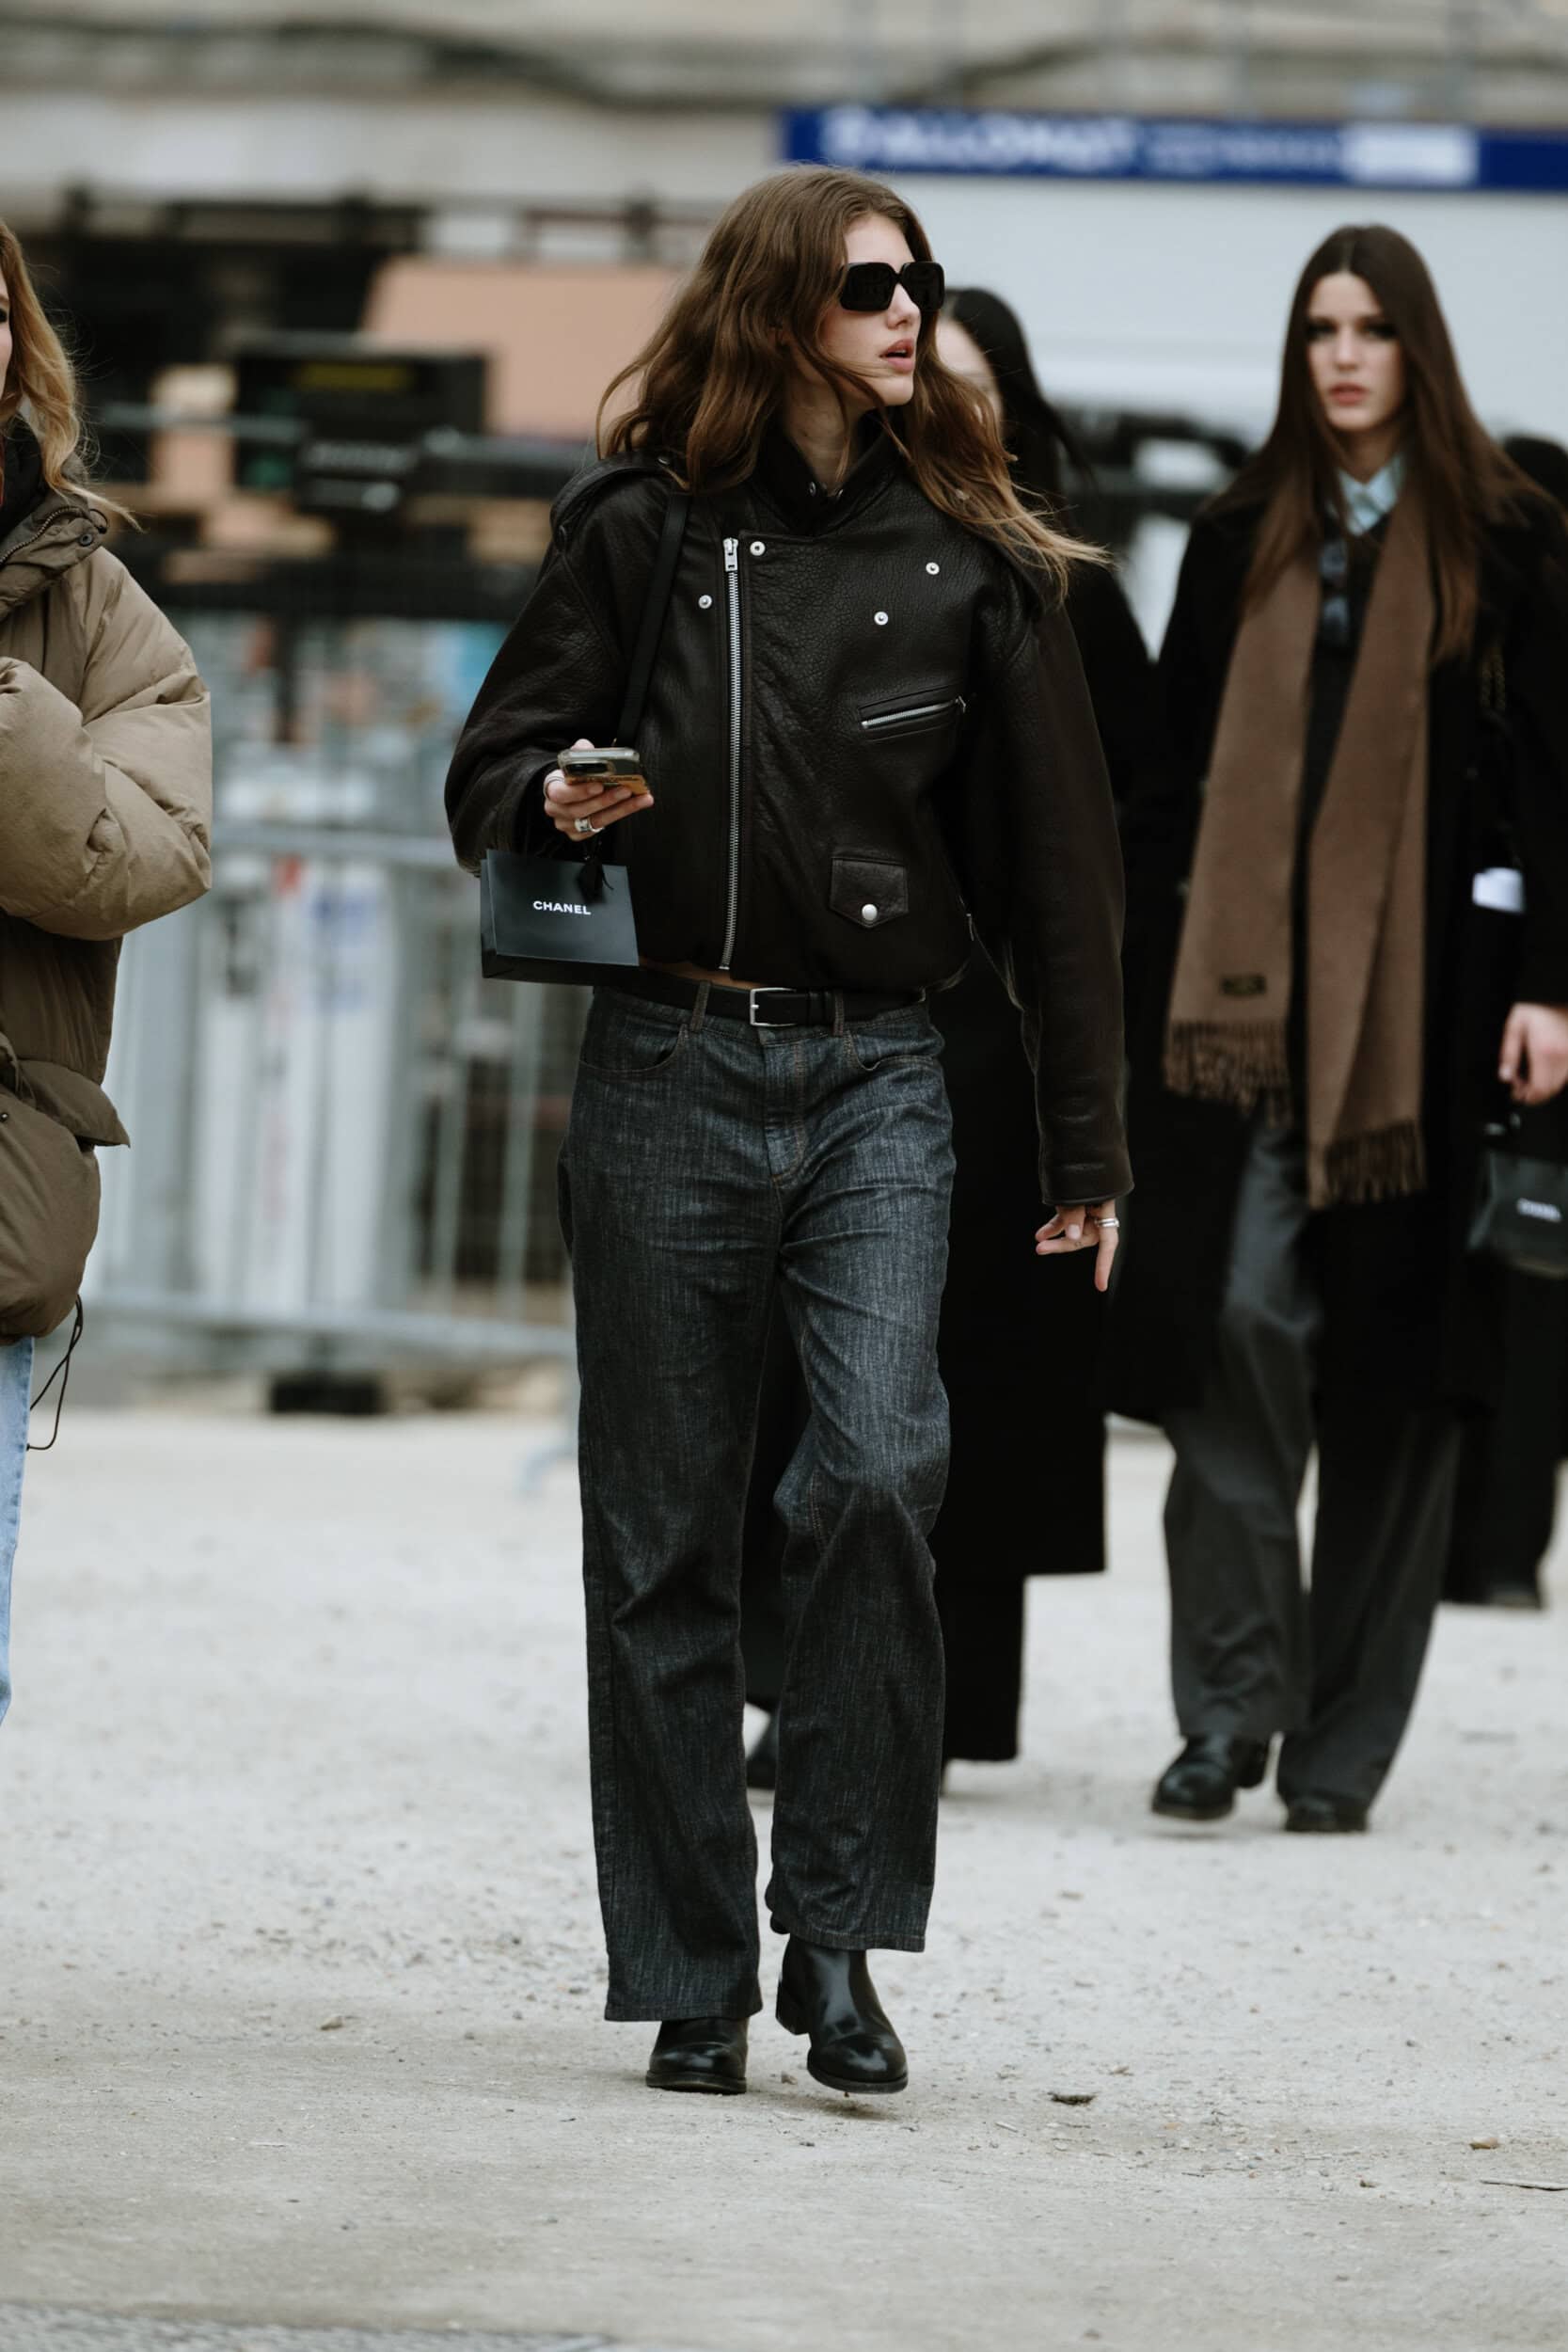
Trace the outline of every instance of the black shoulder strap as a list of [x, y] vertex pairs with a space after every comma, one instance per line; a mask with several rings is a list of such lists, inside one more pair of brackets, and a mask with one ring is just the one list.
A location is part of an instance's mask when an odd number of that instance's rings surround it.
[[622, 745], [634, 745], [666, 617], [685, 533], [690, 501], [689, 493], [672, 488], [664, 514], [657, 551], [614, 739]]

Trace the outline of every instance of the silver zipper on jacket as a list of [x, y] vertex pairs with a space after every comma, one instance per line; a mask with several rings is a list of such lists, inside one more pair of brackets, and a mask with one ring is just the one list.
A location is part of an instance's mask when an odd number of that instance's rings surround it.
[[726, 930], [719, 968], [727, 973], [731, 968], [737, 930], [740, 864], [741, 667], [741, 630], [737, 537], [725, 537], [723, 543], [728, 633], [729, 743], [728, 747], [730, 816]]
[[955, 710], [962, 715], [967, 707], [964, 698], [960, 696], [863, 719], [860, 723], [863, 731], [873, 731], [895, 725], [944, 715]]

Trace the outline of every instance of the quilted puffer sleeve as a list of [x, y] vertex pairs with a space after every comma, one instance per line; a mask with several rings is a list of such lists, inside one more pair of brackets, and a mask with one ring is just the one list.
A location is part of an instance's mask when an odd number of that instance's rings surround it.
[[212, 772], [209, 697], [186, 644], [115, 557], [100, 550], [84, 566], [86, 653], [80, 707], [27, 662], [0, 660], [0, 910], [48, 930], [80, 939], [111, 940], [196, 899], [209, 887]]

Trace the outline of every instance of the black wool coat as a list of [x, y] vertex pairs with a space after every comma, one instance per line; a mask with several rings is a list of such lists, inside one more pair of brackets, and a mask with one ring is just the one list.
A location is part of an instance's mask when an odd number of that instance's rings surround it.
[[[1495, 1269], [1465, 1250], [1485, 1120], [1501, 1100], [1495, 1076], [1503, 1019], [1514, 1000], [1568, 1005], [1568, 539], [1557, 508], [1532, 498], [1486, 530], [1481, 558], [1481, 615], [1470, 657], [1434, 666], [1431, 678], [1423, 1125], [1429, 1182], [1418, 1197], [1331, 1208], [1313, 1216], [1307, 1240], [1326, 1311], [1319, 1385], [1337, 1391], [1394, 1391], [1417, 1402], [1491, 1403], [1501, 1375], [1501, 1285]], [[1175, 1095], [1163, 1084], [1162, 1058], [1170, 992], [1206, 775], [1259, 518], [1244, 509], [1201, 515], [1194, 528], [1159, 668], [1168, 758], [1124, 813], [1130, 1140], [1140, 1185], [1123, 1237], [1108, 1339], [1105, 1394], [1115, 1408], [1148, 1419], [1199, 1399], [1227, 1276], [1248, 1121], [1229, 1107]], [[1475, 872], [1501, 862], [1523, 866], [1527, 904], [1524, 917], [1478, 910], [1471, 898]], [[1501, 736], [1482, 713], [1481, 667], [1493, 648], [1501, 654], [1509, 708]]]
[[[990, 965], [977, 955], [961, 984], [933, 999], [932, 1013], [946, 1041], [943, 1062], [953, 1116], [956, 1173], [939, 1352], [953, 1423], [948, 1493], [932, 1539], [940, 1573], [975, 1581], [1007, 1581], [1033, 1575], [1093, 1573], [1104, 1568], [1103, 1417], [1097, 1387], [1109, 1303], [1095, 1290], [1090, 1254], [1042, 1261], [1032, 1254], [1031, 1236], [1043, 1213], [1034, 1168], [1032, 1088], [1017, 1014]], [[1081, 565], [1074, 574], [1067, 602], [1117, 807], [1158, 792], [1159, 739], [1153, 671], [1139, 628], [1114, 571]]]

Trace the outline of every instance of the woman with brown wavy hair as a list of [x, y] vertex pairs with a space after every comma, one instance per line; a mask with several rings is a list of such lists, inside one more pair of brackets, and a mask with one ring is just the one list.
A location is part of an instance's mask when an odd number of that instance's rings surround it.
[[86, 481], [76, 386], [68, 356], [38, 300], [17, 238], [0, 222], [0, 1717], [8, 1708], [9, 1591], [26, 1446], [33, 1345], [70, 1315], [97, 1224], [99, 1191], [96, 1148], [126, 1140], [103, 1088], [120, 935], [195, 898], [207, 887], [210, 758], [207, 697], [185, 645], [103, 544], [115, 507]]
[[[777, 1295], [806, 1375], [811, 1418], [783, 1486], [790, 1627], [768, 1905], [785, 1947], [777, 2007], [817, 2080], [847, 2090], [901, 2090], [907, 2060], [869, 1978], [868, 1948], [922, 1949], [934, 1868], [943, 1671], [927, 1535], [943, 1491], [947, 1421], [934, 1358], [953, 1163], [929, 995], [961, 971], [978, 930], [1022, 1010], [1041, 1136], [1039, 1252], [1094, 1249], [1107, 1276], [1128, 1173], [1119, 1127], [1119, 861], [1100, 746], [1059, 591], [1071, 547], [1017, 500], [997, 433], [932, 350], [943, 283], [917, 219], [890, 189], [857, 175], [811, 168], [779, 174], [736, 200], [635, 370], [636, 399], [556, 510], [551, 555], [459, 741], [448, 790], [458, 855], [551, 841], [566, 856], [623, 823], [643, 967], [593, 998], [562, 1166], [562, 1204], [573, 1259], [583, 1389], [581, 1458], [594, 1815], [612, 2018], [658, 2020], [651, 2085], [725, 2093], [744, 2089], [748, 2018], [760, 2007], [752, 1829], [745, 1794], [738, 1616], [741, 1524], [769, 1312]], [[562, 744], [609, 739], [669, 499], [678, 487], [691, 504], [639, 742], [641, 774], [619, 785], [568, 785], [557, 764]]]
[[[1469, 405], [1437, 296], [1418, 253], [1389, 228], [1338, 230], [1308, 261], [1291, 308], [1277, 420], [1262, 451], [1195, 525], [1161, 661], [1170, 723], [1172, 790], [1127, 812], [1133, 1137], [1146, 1184], [1112, 1323], [1117, 1405], [1163, 1420], [1177, 1454], [1166, 1511], [1175, 1701], [1185, 1745], [1154, 1791], [1156, 1812], [1206, 1821], [1263, 1778], [1275, 1737], [1289, 1830], [1359, 1832], [1407, 1726], [1443, 1576], [1464, 1407], [1488, 1400], [1499, 1376], [1499, 1270], [1465, 1250], [1484, 1123], [1500, 1090], [1539, 1104], [1568, 1078], [1568, 736], [1561, 685], [1568, 549], [1561, 518], [1488, 437]], [[1309, 1598], [1302, 1591], [1296, 1509], [1313, 1448], [1319, 1473]]]

